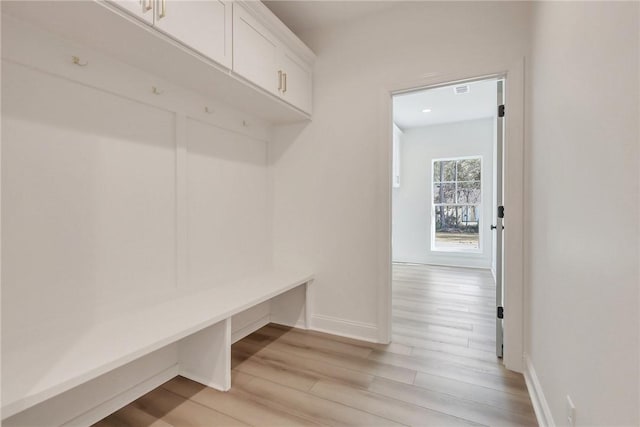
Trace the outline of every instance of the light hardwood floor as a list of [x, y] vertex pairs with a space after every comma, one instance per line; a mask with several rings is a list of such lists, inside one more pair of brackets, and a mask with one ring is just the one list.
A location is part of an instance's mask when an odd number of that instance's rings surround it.
[[178, 376], [95, 425], [99, 427], [128, 426], [193, 426], [388, 425], [537, 425], [522, 375], [506, 370], [494, 355], [494, 287], [491, 273], [483, 270], [411, 265], [394, 265], [393, 298], [393, 344], [380, 345], [274, 325], [267, 326], [235, 344], [232, 350], [233, 366], [231, 391], [222, 393]]

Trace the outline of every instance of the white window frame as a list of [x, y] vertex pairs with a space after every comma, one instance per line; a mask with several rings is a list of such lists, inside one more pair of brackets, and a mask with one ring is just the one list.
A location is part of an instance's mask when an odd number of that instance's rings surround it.
[[[484, 205], [484, 189], [482, 184], [484, 177], [484, 160], [482, 155], [472, 155], [470, 156], [460, 156], [440, 158], [433, 158], [431, 162], [430, 175], [430, 179], [431, 183], [430, 188], [431, 232], [431, 242], [430, 246], [432, 252], [462, 253], [483, 254], [483, 228], [481, 223], [484, 219], [483, 211]], [[471, 248], [467, 249], [453, 248], [436, 248], [435, 243], [436, 233], [435, 229], [436, 225], [435, 210], [436, 206], [445, 205], [445, 204], [438, 204], [434, 203], [434, 189], [435, 185], [434, 170], [436, 162], [449, 161], [468, 160], [471, 159], [476, 159], [480, 160], [480, 168], [481, 172], [480, 181], [480, 203], [477, 204], [480, 215], [478, 231], [478, 249]], [[445, 206], [476, 206], [469, 204], [447, 204]]]

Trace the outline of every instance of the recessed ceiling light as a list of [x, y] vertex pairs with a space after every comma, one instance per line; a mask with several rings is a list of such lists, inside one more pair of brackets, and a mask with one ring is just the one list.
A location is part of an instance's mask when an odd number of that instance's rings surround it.
[[428, 113], [432, 111], [431, 109], [423, 109], [422, 112], [424, 113]]

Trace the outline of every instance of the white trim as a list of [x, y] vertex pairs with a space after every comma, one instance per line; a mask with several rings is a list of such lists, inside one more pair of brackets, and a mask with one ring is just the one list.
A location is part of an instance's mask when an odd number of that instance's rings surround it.
[[189, 273], [189, 239], [188, 234], [189, 214], [188, 209], [189, 201], [188, 196], [189, 192], [188, 179], [188, 127], [187, 122], [191, 117], [181, 113], [174, 113], [175, 127], [175, 229], [176, 237], [175, 241], [176, 249], [175, 255], [176, 259], [176, 289], [184, 289], [188, 287], [190, 282]]
[[477, 258], [470, 258], [460, 257], [460, 259], [450, 262], [444, 261], [440, 259], [438, 260], [428, 261], [424, 258], [418, 257], [410, 257], [398, 256], [393, 260], [392, 264], [411, 264], [426, 265], [448, 267], [465, 268], [483, 270], [490, 270], [490, 267]]
[[360, 322], [344, 319], [329, 316], [317, 315], [311, 315], [311, 330], [327, 333], [344, 337], [370, 342], [378, 342], [378, 329], [376, 324]]
[[149, 392], [175, 377], [179, 374], [179, 369], [177, 363], [144, 381], [136, 385], [124, 392], [102, 403], [97, 406], [65, 423], [64, 426], [83, 426], [92, 425]]
[[268, 314], [242, 327], [237, 330], [232, 332], [231, 337], [231, 343], [233, 344], [254, 332], [270, 323], [270, 315]]
[[523, 58], [509, 67], [505, 81], [505, 103], [506, 107], [504, 148], [503, 155], [503, 202], [506, 212], [504, 221], [505, 231], [503, 235], [504, 242], [503, 249], [504, 258], [503, 265], [503, 276], [504, 292], [503, 296], [505, 321], [504, 326], [504, 352], [503, 363], [508, 369], [520, 372], [524, 370], [523, 362], [525, 333], [524, 324], [524, 172], [524, 88], [525, 84], [524, 69], [525, 63]]
[[378, 266], [378, 342], [388, 343], [391, 338], [391, 308], [392, 304], [391, 285], [391, 240], [392, 178], [391, 174], [392, 150], [392, 96], [399, 93], [469, 81], [485, 80], [494, 77], [505, 78], [507, 111], [506, 116], [504, 163], [504, 203], [506, 211], [504, 240], [505, 244], [504, 282], [505, 286], [504, 301], [506, 322], [504, 332], [505, 342], [503, 363], [508, 369], [518, 372], [523, 372], [524, 334], [524, 246], [523, 242], [524, 216], [524, 57], [512, 63], [500, 65], [490, 63], [478, 65], [464, 72], [430, 74], [413, 80], [380, 87], [380, 113], [379, 117], [380, 131], [378, 169], [379, 173], [378, 190], [384, 206], [379, 207], [378, 218], [379, 241]]
[[523, 357], [525, 366], [524, 375], [525, 380], [536, 416], [539, 425], [543, 427], [555, 427], [555, 423], [551, 411], [544, 395], [543, 390], [538, 378], [532, 362], [525, 353]]
[[378, 302], [377, 313], [378, 343], [391, 343], [392, 304], [392, 198], [393, 190], [392, 186], [393, 138], [393, 109], [392, 94], [401, 88], [395, 87], [381, 88], [380, 95], [380, 113], [378, 121], [380, 125], [381, 139], [379, 143], [378, 164], [379, 174], [378, 189], [380, 193], [381, 203], [379, 207], [377, 228], [379, 232], [378, 239]]

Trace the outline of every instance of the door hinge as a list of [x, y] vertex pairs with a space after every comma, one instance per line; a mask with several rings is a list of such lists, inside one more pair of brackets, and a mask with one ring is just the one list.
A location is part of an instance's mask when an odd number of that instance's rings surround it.
[[504, 218], [504, 206], [498, 206], [498, 210], [497, 214], [498, 218]]
[[505, 115], [505, 105], [503, 104], [498, 106], [498, 117], [504, 117]]
[[502, 306], [498, 306], [500, 307], [497, 307], [497, 318], [502, 319], [504, 318], [504, 308]]

